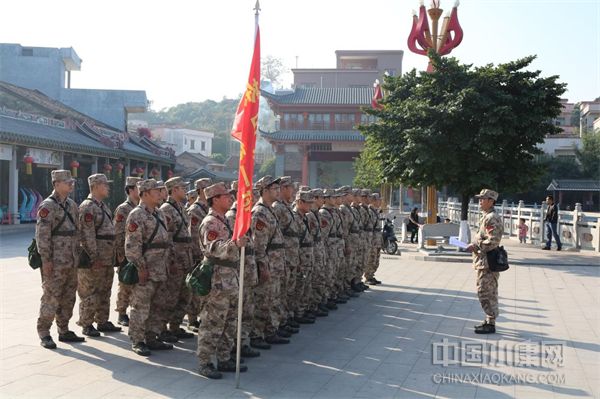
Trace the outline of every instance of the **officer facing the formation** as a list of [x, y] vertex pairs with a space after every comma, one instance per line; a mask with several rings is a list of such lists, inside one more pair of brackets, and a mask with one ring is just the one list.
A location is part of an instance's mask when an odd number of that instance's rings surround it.
[[[138, 177], [127, 177], [125, 183], [125, 190], [127, 197], [126, 201], [119, 205], [115, 211], [115, 243], [116, 263], [118, 267], [122, 267], [126, 263], [125, 252], [125, 233], [126, 221], [129, 214], [139, 203], [139, 191], [136, 184], [143, 179]], [[129, 318], [126, 312], [128, 306], [131, 293], [131, 286], [119, 282], [118, 293], [115, 310], [118, 312], [118, 324], [125, 326], [129, 326]]]
[[499, 246], [503, 233], [503, 226], [501, 218], [496, 212], [494, 207], [498, 197], [498, 193], [489, 189], [482, 189], [479, 195], [475, 196], [479, 201], [479, 205], [482, 212], [479, 229], [477, 233], [473, 238], [472, 243], [468, 246], [467, 250], [473, 253], [473, 266], [477, 273], [476, 278], [477, 292], [480, 303], [486, 317], [482, 324], [475, 326], [475, 333], [482, 334], [495, 333], [495, 321], [499, 314], [498, 299], [498, 286], [499, 272], [492, 272], [489, 267], [487, 259], [487, 253]]
[[172, 345], [159, 341], [157, 337], [161, 331], [163, 322], [160, 316], [164, 314], [164, 305], [167, 301], [168, 294], [165, 289], [167, 277], [167, 270], [166, 259], [171, 247], [171, 243], [164, 219], [158, 207], [162, 199], [160, 190], [163, 188], [154, 178], [138, 182], [138, 188], [140, 192], [140, 204], [128, 215], [125, 237], [125, 253], [127, 260], [135, 265], [138, 272], [139, 282], [132, 287], [129, 333], [132, 343], [132, 348], [135, 353], [144, 356], [149, 356], [152, 350], [159, 350], [172, 349]]
[[193, 190], [189, 190], [186, 195], [186, 202], [185, 206], [186, 210], [195, 202], [198, 197], [198, 193], [195, 189]]
[[[92, 337], [99, 337], [101, 332], [121, 332], [121, 327], [114, 326], [112, 322], [108, 321], [110, 308], [110, 297], [114, 274], [115, 230], [112, 213], [103, 201], [109, 194], [109, 181], [104, 174], [93, 174], [87, 178], [91, 194], [80, 204], [79, 210], [81, 256], [89, 256], [89, 265], [84, 265], [81, 261], [78, 273], [78, 291], [80, 300], [79, 319], [78, 323], [83, 329], [83, 334]], [[97, 324], [97, 330], [93, 325], [94, 320]]]
[[52, 322], [56, 319], [60, 342], [81, 342], [86, 340], [68, 329], [68, 324], [71, 319], [76, 298], [77, 280], [77, 267], [79, 247], [78, 228], [78, 209], [76, 203], [67, 196], [73, 191], [74, 183], [69, 170], [53, 170], [51, 174], [53, 189], [51, 195], [42, 202], [38, 208], [35, 235], [38, 251], [42, 260], [41, 274], [43, 292], [37, 324], [37, 331], [41, 341], [41, 346], [48, 349], [55, 349], [56, 345], [49, 333]]
[[[221, 372], [236, 372], [236, 363], [231, 357], [231, 351], [234, 345], [236, 328], [239, 272], [239, 248], [245, 246], [247, 239], [241, 236], [237, 241], [232, 241], [233, 229], [224, 215], [234, 202], [229, 190], [224, 183], [218, 183], [208, 187], [204, 191], [210, 208], [209, 212], [200, 225], [200, 235], [202, 251], [204, 255], [204, 262], [212, 263], [213, 269], [211, 288], [201, 315], [202, 327], [198, 333], [197, 355], [199, 360], [199, 374], [208, 378], [217, 379], [222, 377]], [[214, 354], [217, 359], [217, 368], [212, 364], [211, 359]], [[239, 371], [246, 371], [247, 367], [241, 366]]]
[[169, 294], [168, 301], [165, 305], [165, 313], [163, 317], [170, 325], [161, 332], [161, 339], [168, 342], [176, 342], [180, 339], [190, 338], [194, 335], [185, 331], [180, 327], [189, 305], [191, 294], [189, 290], [185, 285], [185, 278], [192, 268], [192, 241], [189, 229], [189, 218], [183, 207], [183, 203], [189, 183], [180, 177], [174, 177], [167, 180], [165, 184], [169, 195], [166, 201], [160, 208], [166, 220], [166, 225], [173, 245], [167, 261], [168, 271], [168, 276], [166, 289]]

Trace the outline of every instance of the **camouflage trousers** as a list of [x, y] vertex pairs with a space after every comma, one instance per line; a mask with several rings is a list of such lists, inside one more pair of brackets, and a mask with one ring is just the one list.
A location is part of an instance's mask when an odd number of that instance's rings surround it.
[[191, 295], [191, 298], [186, 311], [189, 324], [190, 323], [198, 320], [198, 316], [202, 313], [206, 300], [206, 296]]
[[253, 330], [255, 309], [254, 288], [250, 287], [244, 287], [244, 293], [242, 315], [242, 341], [244, 345], [249, 345], [249, 340]]
[[339, 239], [336, 245], [337, 253], [337, 257], [336, 268], [333, 275], [332, 288], [336, 294], [341, 294], [344, 290], [344, 278], [345, 272], [347, 268], [347, 259], [345, 253], [345, 245], [344, 240]]
[[[170, 331], [176, 331], [179, 329], [190, 303], [191, 297], [191, 292], [185, 284], [185, 279], [188, 272], [179, 266], [177, 269], [173, 271], [169, 270], [169, 275], [165, 284], [165, 288], [167, 293], [166, 303], [164, 305], [165, 314], [160, 317], [167, 322], [168, 322]], [[166, 329], [166, 325], [164, 325], [162, 329]]]
[[77, 289], [80, 301], [79, 308], [79, 320], [77, 324], [83, 327], [90, 326], [93, 322], [102, 323], [108, 321], [110, 308], [110, 300], [112, 284], [113, 284], [114, 270], [113, 266], [103, 266], [98, 268], [78, 269], [78, 285]]
[[124, 284], [120, 282], [118, 284], [118, 291], [115, 311], [121, 314], [126, 314], [127, 309], [130, 303], [131, 291], [132, 286]]
[[314, 248], [314, 258], [311, 276], [311, 298], [314, 303], [320, 303], [324, 302], [328, 299], [325, 281], [326, 279], [325, 266], [324, 262], [326, 258], [325, 254], [325, 250], [322, 244], [318, 243]]
[[59, 334], [68, 332], [68, 324], [72, 316], [74, 305], [76, 300], [77, 278], [77, 269], [74, 267], [59, 267], [55, 266], [51, 276], [42, 276], [42, 287], [43, 293], [40, 302], [39, 316], [37, 322], [37, 331], [40, 338], [50, 335], [50, 328], [55, 318], [57, 325]]
[[488, 268], [476, 270], [476, 278], [477, 292], [480, 303], [483, 310], [486, 315], [486, 320], [492, 324], [494, 324], [499, 313], [498, 298], [498, 288], [499, 272], [492, 272]]
[[358, 276], [359, 280], [363, 276], [368, 264], [370, 251], [371, 251], [371, 237], [370, 233], [365, 233], [362, 243], [362, 249], [361, 258], [358, 267], [359, 267], [358, 272]]
[[359, 262], [359, 258], [362, 254], [360, 250], [361, 246], [359, 235], [356, 233], [351, 233], [348, 237], [351, 254], [349, 255], [348, 266], [346, 277], [347, 281], [353, 280], [357, 272]]
[[161, 314], [164, 314], [164, 303], [166, 302], [168, 295], [165, 282], [147, 281], [144, 285], [136, 284], [132, 286], [130, 302], [131, 310], [130, 309], [129, 335], [132, 342], [135, 343], [142, 342], [148, 339], [155, 339], [160, 332], [165, 321], [161, 318]]
[[229, 360], [231, 356], [231, 351], [235, 342], [236, 332], [238, 294], [238, 289], [216, 289], [214, 285], [207, 297], [205, 305], [200, 317], [202, 321], [198, 334], [198, 341], [196, 354], [201, 365], [205, 365], [212, 362], [212, 356], [216, 354], [218, 362], [225, 362]]
[[366, 279], [373, 278], [377, 269], [379, 265], [381, 247], [375, 246], [370, 248], [369, 253], [367, 265], [365, 269], [364, 275]]

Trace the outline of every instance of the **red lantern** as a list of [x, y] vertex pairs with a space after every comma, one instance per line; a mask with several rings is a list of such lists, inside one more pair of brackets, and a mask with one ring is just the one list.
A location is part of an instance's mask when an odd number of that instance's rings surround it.
[[167, 171], [167, 175], [169, 179], [173, 177], [174, 176], [174, 172], [170, 169]]
[[77, 178], [78, 176], [78, 169], [80, 165], [78, 161], [74, 160], [70, 163], [70, 164], [72, 175], [72, 177]]
[[34, 159], [30, 155], [26, 155], [23, 159], [24, 164], [25, 162], [26, 169], [26, 173], [27, 175], [31, 175], [32, 173], [32, 166]]
[[109, 176], [112, 171], [112, 167], [109, 163], [105, 164], [103, 168], [106, 175]]
[[151, 170], [151, 174], [153, 178], [155, 178], [159, 177], [160, 173], [158, 169], [154, 168]]
[[140, 177], [144, 177], [143, 176], [145, 169], [141, 167], [137, 167], [135, 170], [136, 174]]
[[122, 176], [122, 172], [124, 168], [124, 167], [123, 163], [120, 162], [116, 164], [116, 167], [119, 178], [123, 177]]

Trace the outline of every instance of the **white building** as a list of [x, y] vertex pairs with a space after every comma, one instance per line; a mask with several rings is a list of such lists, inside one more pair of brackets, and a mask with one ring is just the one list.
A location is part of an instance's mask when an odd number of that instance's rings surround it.
[[201, 154], [209, 158], [212, 153], [212, 141], [215, 133], [209, 132], [177, 127], [154, 126], [150, 128], [155, 139], [161, 141], [164, 146], [172, 148], [175, 152], [176, 156], [184, 152], [195, 153]]

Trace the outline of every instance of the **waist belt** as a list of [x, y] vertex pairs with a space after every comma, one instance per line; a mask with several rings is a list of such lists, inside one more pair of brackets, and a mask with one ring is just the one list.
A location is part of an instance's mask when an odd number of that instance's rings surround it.
[[267, 247], [267, 251], [272, 250], [283, 249], [285, 248], [284, 244], [269, 244]]
[[239, 261], [222, 260], [222, 259], [210, 257], [206, 257], [205, 259], [210, 263], [215, 266], [219, 266], [226, 267], [235, 268], [239, 265]]
[[333, 234], [329, 234], [328, 237], [330, 238], [334, 238], [339, 237], [337, 235]]
[[314, 243], [319, 243], [321, 242], [321, 238], [319, 237], [315, 238], [313, 240]]
[[300, 243], [300, 247], [302, 248], [313, 247], [313, 243]]
[[76, 231], [74, 230], [70, 230], [72, 231], [58, 231], [50, 235], [53, 236], [74, 236]]
[[343, 235], [341, 234], [339, 234], [335, 237], [339, 238], [343, 238]]
[[383, 230], [379, 229], [375, 229], [372, 231], [376, 232], [380, 232]]
[[287, 237], [290, 237], [299, 238], [299, 235], [293, 232], [284, 232], [283, 235]]
[[192, 242], [192, 238], [190, 237], [180, 237], [176, 238], [173, 238], [173, 242], [176, 243], [190, 243]]
[[170, 248], [170, 244], [168, 243], [157, 243], [155, 244], [151, 244], [147, 245], [143, 244], [143, 249], [147, 250], [150, 249], [166, 249]]
[[115, 235], [96, 235], [96, 239], [101, 240], [113, 240], [115, 239]]
[[245, 255], [253, 256], [255, 253], [253, 248], [246, 248], [245, 251]]

